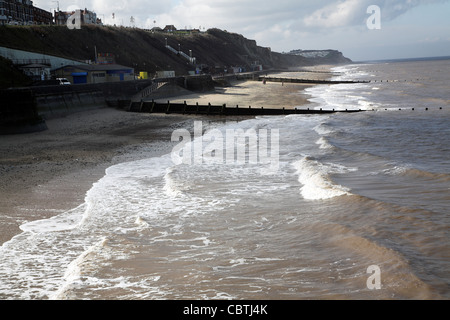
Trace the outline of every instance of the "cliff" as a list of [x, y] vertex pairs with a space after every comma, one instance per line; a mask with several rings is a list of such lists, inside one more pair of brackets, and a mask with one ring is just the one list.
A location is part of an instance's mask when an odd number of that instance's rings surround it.
[[85, 25], [80, 30], [70, 30], [64, 26], [0, 26], [0, 46], [54, 55], [83, 61], [90, 60], [95, 60], [95, 53], [111, 53], [115, 55], [116, 63], [128, 66], [134, 67], [136, 71], [145, 71], [152, 73], [163, 70], [175, 70], [178, 75], [185, 74], [194, 69], [186, 59], [168, 50], [165, 44], [189, 54], [192, 49], [192, 56], [196, 58], [196, 62], [207, 68], [241, 66], [248, 70], [251, 64], [257, 63], [263, 65], [265, 69], [275, 68], [279, 69], [297, 67], [318, 64], [334, 64], [350, 62], [340, 52], [336, 51], [325, 57], [312, 59], [301, 55], [276, 53], [267, 48], [258, 46], [256, 41], [247, 39], [241, 35], [216, 29], [211, 29], [204, 33], [181, 34], [173, 34], [154, 32], [140, 29], [106, 26]]

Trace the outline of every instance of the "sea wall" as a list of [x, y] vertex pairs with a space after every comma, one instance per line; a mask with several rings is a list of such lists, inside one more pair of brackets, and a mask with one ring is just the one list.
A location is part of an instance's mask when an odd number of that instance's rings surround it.
[[103, 107], [110, 105], [114, 106], [115, 101], [129, 99], [158, 81], [182, 87], [187, 87], [193, 89], [202, 89], [208, 86], [203, 84], [206, 80], [199, 79], [195, 81], [181, 77], [172, 78], [152, 80], [142, 80], [100, 83], [94, 84], [85, 84], [65, 86], [42, 86], [30, 88], [36, 98], [37, 108], [38, 113], [46, 119], [63, 116], [68, 114], [85, 110]]
[[26, 133], [40, 131], [48, 129], [45, 122], [38, 112], [36, 100], [32, 91], [28, 89], [19, 89], [15, 90], [0, 90], [0, 134], [9, 134]]
[[118, 101], [129, 100], [156, 82], [167, 83], [166, 88], [159, 93], [160, 97], [176, 95], [179, 90], [200, 91], [214, 90], [214, 83], [211, 76], [186, 76], [161, 79], [128, 81], [92, 84], [39, 86], [33, 87], [2, 90], [0, 95], [1, 101], [0, 114], [1, 118], [0, 127], [0, 134], [29, 132], [42, 130], [46, 130], [45, 119], [60, 117], [76, 112], [109, 106], [117, 106]]
[[99, 108], [105, 106], [105, 102], [103, 94], [101, 91], [75, 91], [71, 92], [65, 92], [58, 94], [55, 93], [45, 94], [35, 96], [36, 102], [36, 108], [39, 115], [45, 119], [47, 119], [64, 116], [76, 112]]

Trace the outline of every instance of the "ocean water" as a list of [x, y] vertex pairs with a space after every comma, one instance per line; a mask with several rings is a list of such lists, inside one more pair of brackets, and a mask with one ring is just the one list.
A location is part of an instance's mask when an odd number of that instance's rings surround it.
[[321, 85], [306, 89], [314, 108], [368, 110], [360, 113], [323, 115], [292, 115], [223, 122], [203, 120], [174, 134], [174, 152], [164, 156], [116, 165], [107, 169], [104, 177], [95, 183], [80, 206], [50, 219], [26, 223], [20, 227], [24, 231], [0, 247], [0, 299], [450, 299], [450, 249], [449, 245], [450, 181], [450, 60], [354, 64], [334, 68], [335, 79], [372, 80], [363, 84]]

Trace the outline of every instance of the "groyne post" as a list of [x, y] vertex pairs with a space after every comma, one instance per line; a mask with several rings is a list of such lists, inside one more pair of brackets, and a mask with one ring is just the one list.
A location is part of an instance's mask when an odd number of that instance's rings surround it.
[[155, 105], [155, 102], [152, 98], [152, 103], [150, 112], [153, 113]]

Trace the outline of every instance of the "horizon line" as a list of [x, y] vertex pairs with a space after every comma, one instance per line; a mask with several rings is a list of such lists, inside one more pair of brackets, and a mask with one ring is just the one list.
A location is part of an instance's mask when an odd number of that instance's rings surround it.
[[389, 62], [398, 61], [396, 62], [405, 61], [403, 62], [409, 61], [430, 60], [446, 60], [450, 59], [450, 55], [448, 56], [433, 56], [419, 57], [399, 58], [395, 58], [377, 59], [363, 60], [353, 61], [353, 63], [365, 63], [384, 62]]

